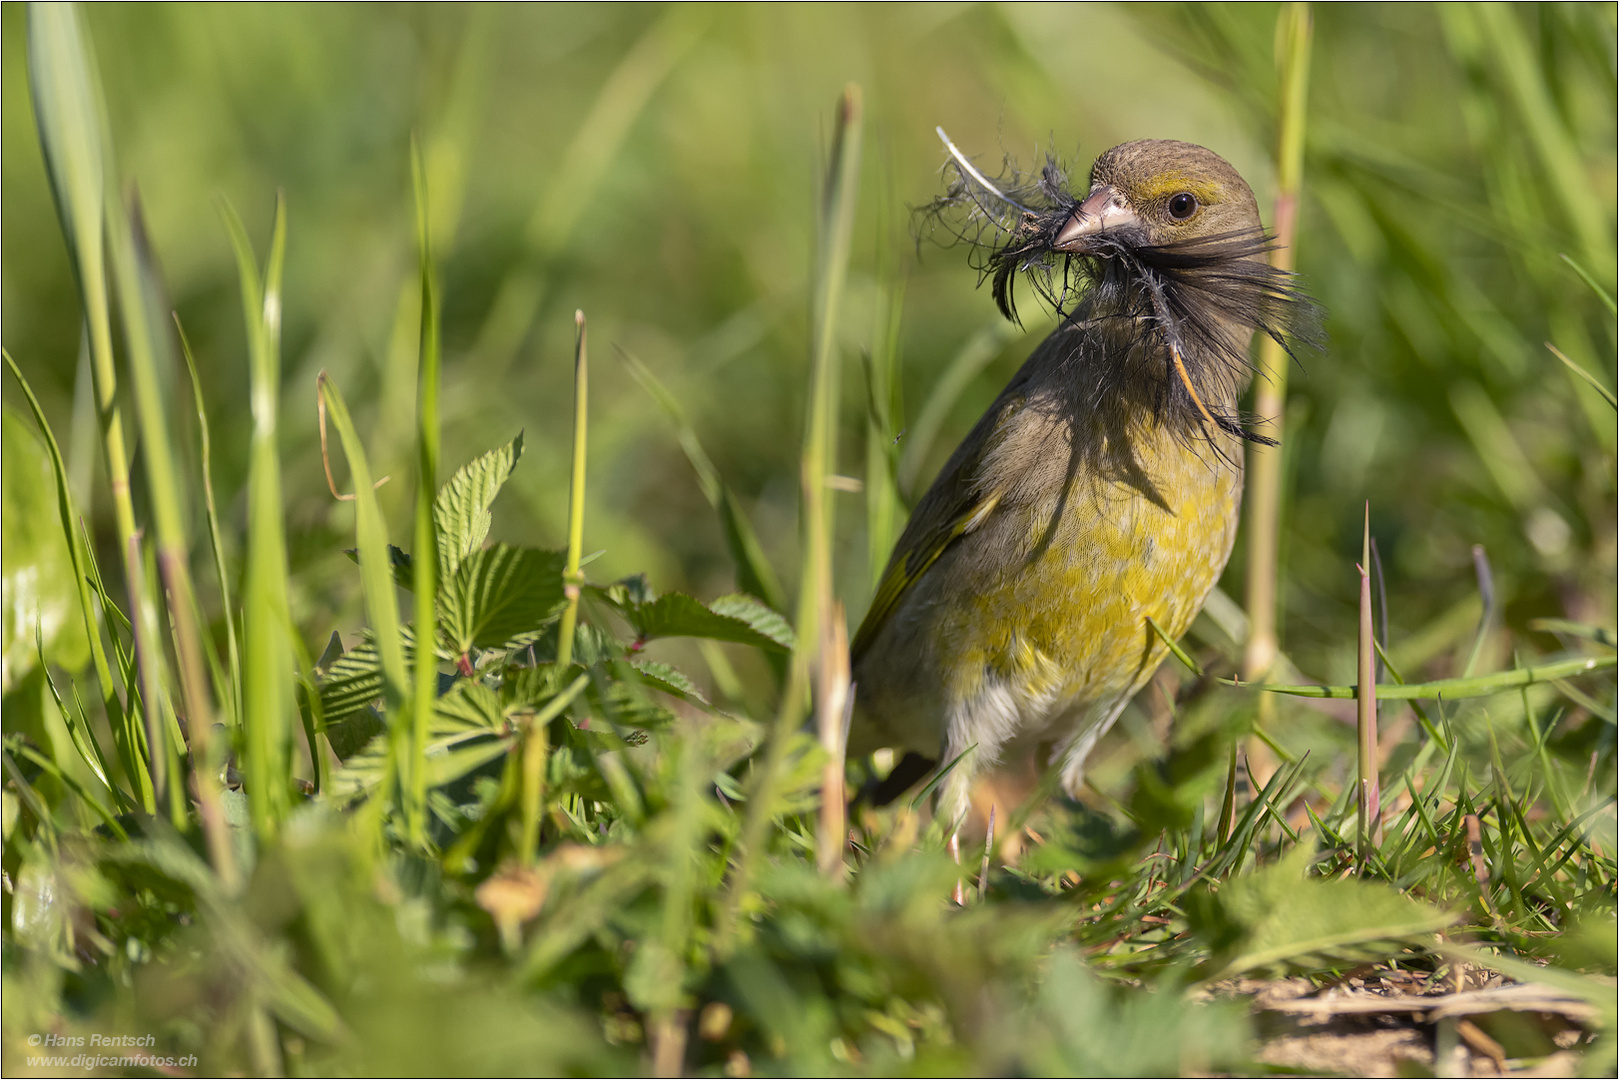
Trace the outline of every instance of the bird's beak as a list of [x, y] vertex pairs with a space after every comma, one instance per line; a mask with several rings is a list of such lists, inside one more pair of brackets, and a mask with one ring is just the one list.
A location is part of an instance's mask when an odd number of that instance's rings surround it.
[[1095, 238], [1103, 232], [1123, 226], [1140, 224], [1139, 219], [1120, 192], [1108, 185], [1103, 185], [1090, 193], [1073, 213], [1058, 234], [1052, 247], [1055, 251], [1076, 254], [1090, 254], [1096, 250]]

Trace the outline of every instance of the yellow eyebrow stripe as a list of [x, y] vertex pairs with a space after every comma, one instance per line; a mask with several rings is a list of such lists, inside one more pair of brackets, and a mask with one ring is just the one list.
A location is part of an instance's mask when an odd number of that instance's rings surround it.
[[1218, 201], [1223, 190], [1220, 186], [1202, 178], [1195, 178], [1182, 174], [1173, 173], [1155, 177], [1148, 183], [1137, 188], [1132, 194], [1132, 201], [1139, 208], [1165, 201], [1177, 193], [1188, 192], [1195, 196], [1201, 204], [1208, 204]]

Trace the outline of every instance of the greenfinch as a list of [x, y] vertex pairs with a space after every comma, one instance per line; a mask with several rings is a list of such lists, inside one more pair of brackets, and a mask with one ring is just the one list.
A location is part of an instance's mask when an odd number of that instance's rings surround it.
[[1187, 630], [1228, 561], [1238, 526], [1245, 440], [1271, 441], [1247, 429], [1236, 408], [1250, 380], [1249, 344], [1256, 329], [1289, 346], [1308, 303], [1266, 259], [1270, 247], [1251, 188], [1225, 160], [1203, 147], [1179, 141], [1143, 140], [1117, 146], [1096, 158], [1085, 195], [1070, 195], [1060, 172], [1049, 161], [1038, 183], [1009, 194], [957, 157], [958, 180], [941, 204], [961, 206], [996, 239], [983, 266], [1003, 314], [1015, 318], [1014, 285], [1023, 276], [1057, 304], [1061, 324], [1034, 352], [954, 452], [910, 516], [850, 649], [855, 698], [847, 750], [855, 756], [890, 747], [906, 755], [878, 789], [880, 803], [941, 766], [951, 766], [939, 788], [939, 812], [952, 821], [1015, 809], [1046, 767], [1058, 768], [1063, 789], [1078, 794], [1088, 753], [1168, 653], [1149, 618], [1173, 638]]

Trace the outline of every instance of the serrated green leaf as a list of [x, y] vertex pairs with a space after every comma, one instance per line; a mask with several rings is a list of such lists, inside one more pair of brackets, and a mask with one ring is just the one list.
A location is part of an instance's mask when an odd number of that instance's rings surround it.
[[[385, 730], [386, 724], [375, 708], [366, 705], [352, 712], [340, 721], [327, 723], [326, 735], [333, 752], [342, 763], [348, 764], [355, 755], [361, 753], [374, 738]], [[377, 681], [377, 689], [380, 694], [380, 672]]]
[[464, 679], [456, 682], [454, 686], [436, 701], [434, 731], [463, 730], [503, 732], [506, 726], [505, 713], [499, 696], [492, 690], [478, 682]]
[[553, 663], [529, 668], [509, 669], [500, 691], [500, 696], [507, 713], [541, 708], [563, 691], [584, 671], [578, 664], [564, 669]]
[[441, 599], [443, 612], [441, 626], [449, 647], [459, 656], [474, 648], [509, 647], [537, 635], [559, 612], [564, 599], [562, 576], [565, 561], [562, 553], [498, 544], [471, 553], [446, 583]]
[[1317, 968], [1351, 964], [1397, 953], [1404, 944], [1454, 923], [1456, 915], [1414, 900], [1385, 884], [1350, 879], [1330, 880], [1304, 876], [1311, 852], [1299, 847], [1279, 864], [1224, 883], [1217, 892], [1199, 891], [1188, 896], [1187, 912], [1194, 933], [1209, 943], [1224, 961], [1216, 963], [1212, 979], [1227, 978], [1245, 971], [1278, 967]]
[[[485, 726], [469, 727], [436, 711], [435, 736], [425, 748], [426, 787], [430, 789], [454, 782], [484, 764], [510, 751], [515, 741], [515, 736], [497, 736]], [[379, 786], [387, 774], [388, 735], [380, 731], [361, 751], [345, 762], [344, 767], [334, 772], [331, 779], [332, 795], [340, 801], [364, 795]]]
[[380, 662], [373, 642], [367, 641], [336, 660], [330, 667], [320, 685], [321, 704], [328, 726], [335, 726], [361, 710], [381, 696], [383, 683]]
[[323, 674], [329, 671], [333, 664], [341, 658], [345, 652], [341, 637], [337, 631], [333, 631], [324, 650], [314, 666], [317, 673]]
[[[576, 626], [572, 666], [583, 670], [601, 662], [619, 659], [626, 652], [625, 645], [611, 632], [590, 623], [580, 623]], [[551, 621], [540, 635], [533, 640], [532, 645], [535, 660], [542, 667], [556, 663], [560, 623]]]
[[380, 785], [385, 774], [389, 739], [385, 730], [380, 730], [359, 750], [344, 761], [343, 767], [332, 772], [330, 780], [330, 791], [333, 798], [341, 802], [361, 796]]
[[685, 594], [668, 593], [649, 603], [625, 603], [617, 605], [643, 642], [662, 637], [688, 636], [735, 642], [777, 652], [791, 651], [792, 631], [781, 616], [758, 601], [741, 594], [722, 597], [709, 606]]
[[449, 580], [466, 558], [480, 549], [487, 536], [491, 522], [490, 507], [522, 455], [523, 437], [521, 432], [504, 446], [485, 454], [462, 466], [440, 490], [434, 502], [433, 513], [439, 536], [440, 580]]
[[[320, 683], [322, 714], [329, 726], [339, 724], [380, 698], [383, 692], [383, 676], [374, 638], [368, 630], [360, 645], [332, 661]], [[413, 627], [401, 626], [400, 641], [404, 662], [413, 665], [415, 644]]]
[[670, 665], [656, 661], [638, 660], [633, 662], [632, 666], [644, 684], [668, 694], [704, 706], [710, 705], [707, 699], [687, 675]]
[[[392, 543], [385, 545], [395, 584], [406, 591], [412, 591], [414, 587], [414, 566], [411, 555]], [[342, 551], [352, 562], [359, 563], [358, 549], [348, 548]]]
[[739, 593], [719, 597], [709, 603], [708, 607], [716, 613], [745, 622], [752, 629], [775, 642], [782, 651], [790, 651], [795, 647], [796, 641], [793, 629], [784, 616], [755, 597]]
[[598, 683], [591, 683], [587, 696], [593, 710], [615, 724], [624, 727], [651, 729], [665, 726], [673, 721], [673, 713], [651, 699], [643, 688], [624, 681], [607, 682], [605, 689]]
[[610, 602], [621, 607], [628, 605], [634, 606], [649, 603], [656, 599], [656, 595], [652, 589], [645, 573], [639, 573], [625, 577], [604, 587], [595, 587], [593, 591], [598, 591]]
[[469, 744], [446, 745], [442, 742], [431, 743], [427, 748], [425, 759], [426, 771], [426, 787], [433, 788], [452, 783], [485, 764], [509, 752], [514, 742], [515, 738], [481, 738]]

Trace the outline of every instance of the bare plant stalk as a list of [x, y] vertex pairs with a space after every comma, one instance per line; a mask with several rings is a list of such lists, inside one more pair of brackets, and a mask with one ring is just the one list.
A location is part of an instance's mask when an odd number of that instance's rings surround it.
[[842, 878], [846, 826], [845, 783], [845, 748], [847, 721], [852, 703], [846, 620], [842, 603], [832, 599], [831, 610], [823, 614], [816, 698], [817, 722], [821, 745], [828, 755], [823, 770], [820, 812], [817, 837], [818, 869], [828, 878]]
[[[1250, 629], [1244, 659], [1244, 678], [1249, 681], [1268, 680], [1279, 650], [1277, 627], [1277, 584], [1283, 460], [1281, 447], [1248, 444], [1247, 601]], [[1271, 255], [1272, 265], [1287, 272], [1294, 269], [1298, 203], [1302, 172], [1312, 21], [1307, 3], [1287, 4], [1279, 15], [1278, 37], [1281, 92], [1277, 157], [1277, 192], [1273, 221], [1276, 243]], [[1271, 437], [1282, 441], [1289, 357], [1277, 341], [1261, 336], [1254, 412], [1271, 424]], [[1274, 770], [1274, 757], [1256, 736], [1249, 740], [1248, 758], [1252, 781], [1261, 788]], [[1276, 706], [1270, 695], [1260, 695], [1258, 723], [1268, 727]]]
[[651, 1075], [655, 1077], [678, 1077], [682, 1075], [681, 1065], [685, 1054], [687, 1035], [684, 1013], [677, 1012], [659, 1016], [652, 1025], [651, 1037], [652, 1061]]
[[1482, 605], [1480, 618], [1462, 674], [1464, 678], [1472, 675], [1496, 621], [1496, 598], [1492, 571], [1486, 551], [1482, 544], [1474, 544], [1471, 552]]
[[234, 894], [239, 884], [232, 844], [223, 808], [219, 772], [221, 765], [212, 744], [214, 715], [195, 617], [199, 610], [183, 553], [161, 544], [158, 557], [160, 569], [167, 588], [183, 695], [186, 702], [193, 772], [193, 787], [210, 858], [225, 890]]
[[567, 602], [560, 625], [557, 663], [564, 668], [571, 664], [580, 595], [580, 567], [584, 505], [587, 438], [588, 366], [585, 316], [580, 309], [576, 314], [576, 331], [574, 437], [570, 491], [569, 522], [565, 591]]
[[1376, 677], [1377, 658], [1374, 642], [1374, 619], [1370, 571], [1369, 500], [1365, 512], [1362, 559], [1357, 566], [1360, 580], [1358, 652], [1357, 733], [1357, 772], [1359, 801], [1358, 834], [1361, 856], [1364, 861], [1381, 843], [1380, 788], [1378, 773], [1378, 743]]

